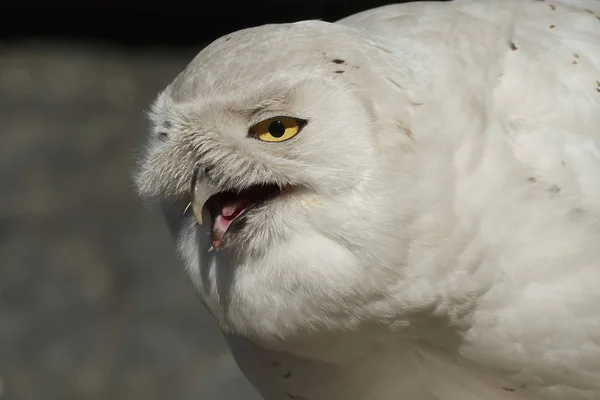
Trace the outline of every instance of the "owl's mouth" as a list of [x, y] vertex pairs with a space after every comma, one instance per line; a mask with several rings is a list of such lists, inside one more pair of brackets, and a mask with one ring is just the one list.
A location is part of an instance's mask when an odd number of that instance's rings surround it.
[[211, 243], [213, 248], [217, 250], [223, 245], [223, 238], [233, 225], [237, 224], [249, 211], [270, 200], [287, 190], [289, 188], [271, 184], [266, 185], [257, 185], [241, 191], [229, 191], [219, 192], [211, 196], [204, 205], [209, 213], [211, 218]]

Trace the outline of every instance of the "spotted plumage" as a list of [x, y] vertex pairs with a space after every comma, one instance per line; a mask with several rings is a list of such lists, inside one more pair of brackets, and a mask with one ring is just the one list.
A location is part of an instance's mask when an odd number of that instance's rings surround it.
[[153, 126], [135, 181], [142, 195], [160, 202], [176, 239], [178, 251], [201, 300], [220, 325], [243, 372], [267, 400], [502, 400], [600, 400], [600, 57], [600, 0], [458, 0], [450, 2], [417, 2], [369, 10], [333, 23], [318, 21], [266, 25], [233, 33], [208, 45], [158, 97], [150, 113]]

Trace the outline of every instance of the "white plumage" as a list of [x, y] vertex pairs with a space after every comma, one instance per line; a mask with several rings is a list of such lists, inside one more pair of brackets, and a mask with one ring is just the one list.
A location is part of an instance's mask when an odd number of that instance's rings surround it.
[[[458, 0], [448, 3], [424, 2], [388, 6], [363, 12], [334, 23], [315, 21], [257, 27], [226, 35], [205, 48], [158, 98], [152, 110], [153, 130], [136, 179], [141, 195], [159, 198], [177, 240], [179, 251], [200, 297], [225, 332], [240, 367], [267, 400], [497, 400], [502, 399], [599, 400], [600, 391], [600, 0], [535, 1]], [[202, 226], [193, 220], [204, 213]]]

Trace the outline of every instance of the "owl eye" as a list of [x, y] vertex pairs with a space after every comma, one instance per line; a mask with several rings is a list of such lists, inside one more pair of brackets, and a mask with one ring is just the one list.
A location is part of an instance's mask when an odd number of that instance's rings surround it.
[[260, 140], [268, 142], [281, 142], [290, 139], [300, 132], [302, 128], [306, 125], [306, 121], [290, 117], [286, 117], [280, 116], [267, 119], [256, 124], [250, 128], [250, 134]]

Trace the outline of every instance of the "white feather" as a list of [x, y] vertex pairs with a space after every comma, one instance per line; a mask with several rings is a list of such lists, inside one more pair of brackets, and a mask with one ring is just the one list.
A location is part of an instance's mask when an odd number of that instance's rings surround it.
[[[489, 400], [512, 399], [547, 400], [600, 400], [600, 83], [600, 1], [458, 0], [449, 3], [423, 2], [387, 6], [350, 16], [336, 23], [311, 21], [251, 28], [217, 40], [201, 52], [156, 101], [153, 115], [156, 131], [170, 133], [165, 143], [151, 138], [137, 178], [141, 194], [163, 199], [185, 197], [194, 163], [209, 165], [219, 187], [232, 188], [267, 182], [293, 185], [296, 189], [246, 217], [246, 226], [223, 251], [213, 252], [204, 228], [195, 227], [187, 215], [176, 220], [179, 251], [201, 298], [223, 329], [241, 368], [267, 400]], [[247, 137], [247, 128], [261, 118], [285, 114], [310, 120], [297, 139], [269, 146]]]

